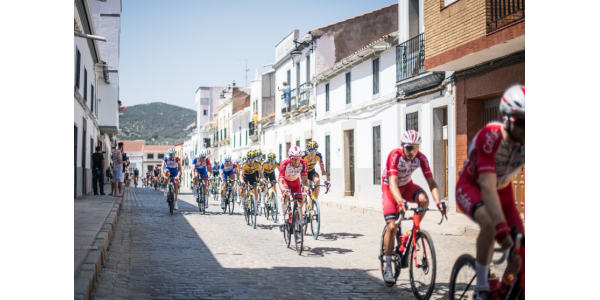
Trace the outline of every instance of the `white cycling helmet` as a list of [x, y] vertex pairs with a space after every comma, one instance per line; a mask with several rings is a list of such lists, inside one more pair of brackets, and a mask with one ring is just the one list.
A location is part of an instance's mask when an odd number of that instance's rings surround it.
[[198, 156], [206, 156], [206, 152], [203, 150], [201, 150], [198, 152]]
[[297, 157], [301, 156], [302, 152], [303, 152], [298, 146], [294, 146], [289, 149], [288, 154], [289, 157]]
[[171, 148], [168, 150], [168, 154], [175, 154], [176, 152], [175, 148]]
[[504, 93], [501, 99], [500, 104], [500, 111], [506, 116], [511, 116], [519, 118], [525, 118], [525, 86], [517, 84], [509, 87]]
[[224, 160], [231, 160], [231, 155], [226, 155], [228, 154], [224, 155]]
[[402, 145], [408, 144], [413, 145], [419, 145], [421, 141], [421, 140], [420, 136], [418, 132], [412, 129], [409, 129], [402, 134], [400, 140]]

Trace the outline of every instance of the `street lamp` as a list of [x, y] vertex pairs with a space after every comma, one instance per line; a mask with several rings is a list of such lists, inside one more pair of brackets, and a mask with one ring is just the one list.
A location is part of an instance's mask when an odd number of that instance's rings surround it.
[[291, 56], [294, 64], [298, 63], [302, 54], [303, 53], [296, 48], [295, 50], [291, 52]]

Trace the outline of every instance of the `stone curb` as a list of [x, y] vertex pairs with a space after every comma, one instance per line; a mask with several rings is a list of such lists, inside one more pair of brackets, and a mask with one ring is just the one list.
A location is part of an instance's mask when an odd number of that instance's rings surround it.
[[110, 245], [110, 240], [114, 231], [113, 229], [116, 225], [120, 211], [123, 197], [118, 197], [95, 240], [93, 246], [89, 249], [82, 265], [77, 267], [74, 283], [74, 299], [79, 300], [89, 300], [99, 274], [107, 259], [107, 251]]

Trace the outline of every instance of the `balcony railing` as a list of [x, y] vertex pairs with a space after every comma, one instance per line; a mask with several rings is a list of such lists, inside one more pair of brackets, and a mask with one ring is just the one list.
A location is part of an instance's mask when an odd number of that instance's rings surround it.
[[[296, 93], [296, 89], [292, 89], [290, 93], [291, 95], [290, 103], [291, 109], [292, 110], [296, 109], [297, 105], [296, 98], [297, 100]], [[287, 106], [283, 95], [283, 93], [281, 97], [282, 107], [282, 114], [287, 113]]]
[[486, 0], [486, 18], [487, 22], [486, 26], [487, 32], [489, 32], [514, 22], [525, 18], [525, 0]]
[[424, 34], [422, 33], [402, 43], [397, 46], [397, 59], [396, 63], [397, 71], [397, 82], [416, 76], [424, 72], [425, 51], [424, 42]]

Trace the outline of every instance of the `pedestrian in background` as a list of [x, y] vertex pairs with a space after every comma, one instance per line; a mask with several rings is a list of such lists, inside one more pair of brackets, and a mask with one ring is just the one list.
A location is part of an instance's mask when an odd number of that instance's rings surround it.
[[113, 163], [113, 170], [115, 182], [113, 184], [113, 195], [117, 197], [122, 196], [122, 192], [124, 179], [123, 173], [124, 161], [122, 160], [122, 156], [123, 142], [119, 142], [117, 148], [113, 153], [112, 159]]
[[279, 91], [283, 91], [284, 97], [284, 101], [287, 107], [287, 112], [290, 112], [291, 108], [290, 109], [291, 95], [291, 91], [290, 86], [286, 83], [288, 82], [284, 81], [283, 84], [284, 87], [282, 89], [278, 89]]
[[94, 195], [98, 195], [98, 190], [97, 185], [100, 184], [100, 195], [105, 195], [104, 190], [104, 156], [101, 151], [101, 147], [96, 145], [96, 152], [92, 156], [92, 178]]

